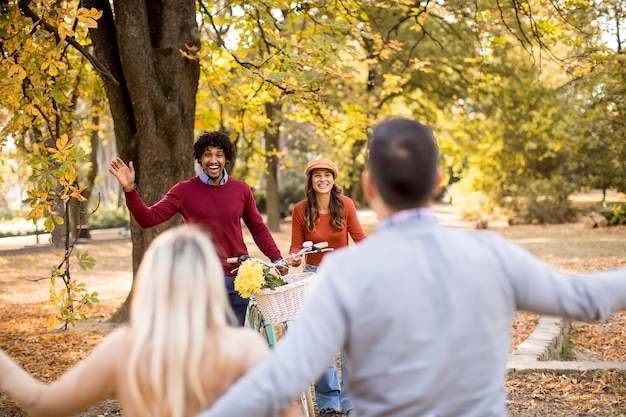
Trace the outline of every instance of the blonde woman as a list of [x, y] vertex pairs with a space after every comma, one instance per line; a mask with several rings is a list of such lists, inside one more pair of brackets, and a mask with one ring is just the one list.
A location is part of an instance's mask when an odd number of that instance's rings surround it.
[[[84, 360], [53, 383], [46, 384], [34, 379], [0, 350], [0, 389], [16, 401], [32, 416], [69, 416], [108, 397], [117, 399], [128, 417], [190, 417], [208, 407], [249, 369], [263, 360], [269, 350], [266, 343], [257, 333], [245, 328], [229, 326], [235, 319], [229, 305], [225, 289], [222, 267], [209, 236], [197, 226], [180, 226], [163, 233], [152, 243], [145, 255], [137, 274], [129, 323], [114, 330]], [[294, 405], [284, 416], [299, 416], [298, 408]]]

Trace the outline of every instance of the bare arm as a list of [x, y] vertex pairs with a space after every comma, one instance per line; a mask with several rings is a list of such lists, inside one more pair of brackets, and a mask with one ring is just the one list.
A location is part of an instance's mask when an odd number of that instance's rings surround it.
[[90, 355], [54, 382], [46, 384], [34, 378], [18, 365], [4, 352], [0, 351], [0, 390], [6, 393], [23, 407], [32, 417], [56, 417], [73, 415], [77, 412], [106, 398], [114, 396], [117, 378], [115, 374], [118, 367], [113, 365], [119, 356], [119, 346], [122, 341], [123, 332], [117, 331], [110, 335], [100, 344], [93, 351]]

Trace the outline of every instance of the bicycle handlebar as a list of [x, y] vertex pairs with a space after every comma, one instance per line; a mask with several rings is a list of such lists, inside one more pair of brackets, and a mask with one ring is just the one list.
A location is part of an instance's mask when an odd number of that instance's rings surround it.
[[[303, 243], [303, 249], [309, 248], [313, 248], [322, 249], [329, 247], [327, 246], [329, 245], [327, 241], [323, 241], [315, 244], [311, 243], [313, 242], [307, 241]], [[309, 244], [311, 245], [306, 245]]]
[[229, 264], [241, 263], [247, 259], [248, 257], [248, 255], [241, 255], [237, 257], [231, 257], [226, 259], [226, 262]]
[[[318, 253], [328, 251], [332, 251], [333, 249], [328, 247], [328, 242], [324, 241], [316, 243], [309, 241], [304, 241], [301, 250], [296, 253], [291, 254], [276, 263], [267, 262], [262, 260], [258, 258], [254, 258], [256, 260], [266, 266], [271, 268], [287, 266], [285, 261], [288, 259], [307, 254], [312, 253]], [[232, 264], [241, 263], [248, 259], [250, 259], [254, 257], [252, 257], [246, 254], [243, 254], [236, 257], [230, 257], [226, 259], [226, 263]]]

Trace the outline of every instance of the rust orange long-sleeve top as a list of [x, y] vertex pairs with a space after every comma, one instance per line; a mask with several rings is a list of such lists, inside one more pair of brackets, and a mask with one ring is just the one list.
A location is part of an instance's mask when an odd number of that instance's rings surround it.
[[[314, 231], [308, 233], [305, 229], [305, 221], [304, 217], [305, 205], [305, 201], [300, 201], [294, 206], [292, 214], [292, 233], [290, 253], [297, 253], [302, 247], [303, 242], [308, 241], [315, 243], [324, 241], [328, 242], [330, 248], [338, 249], [349, 245], [349, 235], [355, 243], [367, 238], [358, 220], [355, 206], [353, 201], [348, 196], [342, 196], [344, 204], [346, 226], [340, 231], [334, 231], [331, 227], [331, 214], [320, 214], [320, 219]], [[306, 263], [310, 265], [319, 266], [325, 253], [323, 252], [319, 254], [312, 254], [306, 255]]]

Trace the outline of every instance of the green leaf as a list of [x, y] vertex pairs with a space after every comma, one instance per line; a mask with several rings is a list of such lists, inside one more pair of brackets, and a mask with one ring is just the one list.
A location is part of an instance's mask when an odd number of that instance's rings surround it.
[[263, 274], [265, 281], [262, 287], [264, 288], [268, 288], [273, 289], [279, 286], [282, 286], [287, 284], [288, 283], [281, 278], [273, 274], [269, 271], [269, 268], [264, 268], [263, 273]]
[[[78, 263], [79, 267], [84, 271], [91, 269], [95, 266], [96, 262], [94, 257], [89, 256], [89, 251], [80, 252], [82, 251], [77, 251], [75, 256], [76, 256]], [[84, 287], [84, 284], [81, 285]]]
[[53, 88], [51, 92], [52, 96], [57, 104], [61, 104], [61, 105], [66, 103], [66, 98], [62, 91], [56, 88]]

